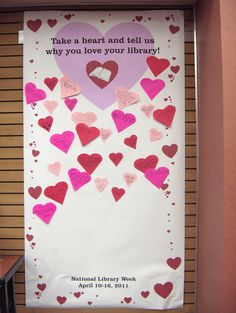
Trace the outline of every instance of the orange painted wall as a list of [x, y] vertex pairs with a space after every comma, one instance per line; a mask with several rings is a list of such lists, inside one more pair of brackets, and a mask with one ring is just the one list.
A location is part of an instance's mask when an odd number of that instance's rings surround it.
[[199, 224], [198, 247], [198, 272], [197, 295], [197, 313], [236, 313], [236, 273], [235, 269], [236, 259], [236, 248], [235, 244], [236, 234], [235, 220], [236, 202], [235, 182], [236, 178], [236, 168], [234, 163], [236, 152], [235, 138], [236, 128], [236, 107], [235, 103], [236, 95], [235, 77], [236, 63], [236, 45], [235, 26], [236, 4], [235, 0], [202, 0], [197, 3], [197, 40], [199, 52], [199, 146], [200, 150], [199, 157]]

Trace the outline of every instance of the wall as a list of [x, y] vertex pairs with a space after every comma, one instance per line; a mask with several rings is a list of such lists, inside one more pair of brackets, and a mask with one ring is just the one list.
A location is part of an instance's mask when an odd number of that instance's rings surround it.
[[235, 187], [236, 168], [234, 162], [236, 149], [233, 138], [236, 130], [235, 122], [236, 112], [234, 100], [236, 95], [234, 74], [236, 62], [235, 60], [236, 50], [235, 24], [236, 1], [211, 0], [207, 1], [198, 1], [197, 10], [197, 26], [199, 57], [199, 144], [200, 151], [199, 160], [199, 220], [198, 253], [197, 313], [236, 313], [236, 300], [235, 296], [236, 286], [235, 266], [236, 260], [236, 247], [235, 243], [236, 233], [234, 222], [236, 202]]
[[[23, 109], [22, 100], [22, 75], [23, 67], [22, 46], [18, 44], [18, 30], [22, 29], [23, 12], [0, 13], [0, 254], [24, 254], [24, 219], [23, 215], [24, 211], [23, 194], [23, 120], [22, 113]], [[183, 312], [188, 313], [195, 313], [195, 264], [196, 252], [195, 248], [196, 244], [195, 236], [196, 224], [196, 125], [194, 75], [193, 15], [191, 10], [185, 10], [185, 59], [186, 67], [185, 71], [186, 89], [186, 196], [186, 236], [185, 243], [186, 247], [185, 280], [185, 304], [183, 310], [166, 311], [166, 312], [177, 313]], [[50, 313], [58, 312], [58, 310], [48, 309], [26, 309], [24, 295], [24, 267], [22, 266], [16, 275], [16, 291], [17, 313], [37, 313], [39, 312]], [[86, 310], [86, 312], [99, 313], [105, 310]], [[105, 312], [110, 313], [120, 312], [119, 310], [111, 309]], [[69, 310], [60, 310], [61, 313], [67, 313], [72, 312]], [[77, 310], [78, 313], [84, 310]]]

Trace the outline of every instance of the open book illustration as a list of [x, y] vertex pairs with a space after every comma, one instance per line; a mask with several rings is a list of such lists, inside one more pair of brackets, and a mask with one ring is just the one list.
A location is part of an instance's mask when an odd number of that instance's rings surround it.
[[95, 77], [104, 81], [109, 82], [110, 80], [111, 74], [112, 74], [110, 70], [108, 70], [102, 67], [98, 67], [94, 69], [89, 75], [91, 77]]

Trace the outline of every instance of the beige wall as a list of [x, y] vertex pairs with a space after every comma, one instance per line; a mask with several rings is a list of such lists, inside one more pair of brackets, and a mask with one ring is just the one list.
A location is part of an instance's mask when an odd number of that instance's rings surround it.
[[199, 144], [200, 148], [199, 161], [199, 224], [198, 259], [197, 313], [236, 313], [236, 279], [235, 275], [236, 253], [235, 241], [236, 235], [236, 229], [234, 221], [236, 206], [236, 190], [235, 186], [236, 168], [234, 163], [236, 152], [235, 138], [236, 128], [236, 106], [235, 102], [236, 96], [235, 76], [236, 54], [235, 24], [236, 4], [235, 0], [204, 0], [198, 1], [197, 10], [197, 22], [199, 57]]

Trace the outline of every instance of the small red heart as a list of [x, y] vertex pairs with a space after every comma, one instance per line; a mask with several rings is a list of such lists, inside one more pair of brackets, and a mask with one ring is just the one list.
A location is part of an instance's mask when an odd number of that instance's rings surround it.
[[65, 303], [67, 299], [66, 297], [57, 296], [57, 298], [56, 298], [59, 303], [60, 305], [61, 303], [61, 305]]
[[149, 296], [150, 292], [148, 291], [142, 291], [141, 294], [143, 298], [147, 298]]
[[180, 66], [176, 65], [177, 66], [171, 66], [170, 68], [173, 73], [177, 74], [179, 71], [180, 70]]
[[170, 282], [165, 283], [164, 285], [159, 283], [155, 284], [154, 287], [155, 292], [163, 298], [167, 298], [171, 292], [173, 288], [173, 284]]
[[53, 186], [47, 186], [49, 187], [45, 188], [44, 193], [45, 196], [61, 204], [65, 203], [64, 202], [65, 197], [67, 192], [68, 186], [69, 185], [65, 182], [60, 182]]
[[161, 188], [162, 190], [166, 190], [169, 186], [167, 183], [166, 184], [162, 184]]
[[154, 155], [149, 155], [148, 157], [144, 158], [137, 159], [134, 163], [134, 167], [140, 171], [144, 173], [145, 173], [146, 170], [150, 169], [155, 168], [158, 162], [158, 157]]
[[71, 14], [68, 14], [63, 16], [68, 20], [70, 20], [72, 16]]
[[76, 129], [78, 135], [81, 142], [82, 146], [86, 146], [89, 143], [95, 139], [100, 136], [100, 131], [99, 129], [95, 127], [91, 127], [86, 124], [82, 123], [78, 123], [80, 124], [77, 124]]
[[30, 187], [29, 186], [28, 191], [32, 198], [37, 199], [38, 199], [41, 194], [42, 190], [43, 189], [39, 186], [35, 186], [37, 187]]
[[37, 288], [41, 291], [44, 291], [46, 287], [46, 284], [44, 283], [40, 284], [37, 284]]
[[162, 148], [163, 153], [170, 158], [173, 158], [175, 154], [176, 154], [178, 150], [178, 146], [175, 144], [171, 144], [173, 145], [168, 146], [170, 145], [164, 145]]
[[38, 120], [38, 125], [47, 131], [50, 132], [50, 130], [52, 126], [53, 122], [53, 118], [50, 116], [45, 117], [47, 118], [42, 118]]
[[88, 301], [88, 305], [91, 305], [92, 303], [92, 301]]
[[124, 139], [124, 144], [125, 144], [130, 147], [134, 149], [136, 149], [137, 141], [137, 136], [135, 135], [131, 135], [131, 136]]
[[53, 91], [58, 82], [58, 79], [55, 77], [51, 77], [53, 78], [45, 78], [44, 81], [45, 85], [52, 91]]
[[128, 304], [132, 301], [132, 298], [130, 297], [124, 297], [124, 301]]
[[40, 294], [40, 292], [36, 291], [35, 294], [37, 296], [41, 295]]
[[122, 188], [113, 187], [111, 190], [114, 198], [116, 202], [119, 201], [120, 198], [125, 194], [125, 190]]
[[33, 240], [33, 235], [27, 234], [26, 237], [29, 242]]
[[109, 155], [109, 159], [113, 162], [115, 166], [119, 166], [118, 165], [121, 161], [123, 157], [123, 154], [121, 153], [110, 153]]
[[43, 276], [44, 275], [41, 275], [37, 276], [41, 279]]
[[40, 153], [40, 151], [36, 150], [32, 150], [32, 155], [35, 157], [39, 155]]
[[179, 267], [181, 263], [181, 258], [179, 257], [175, 257], [177, 258], [171, 258], [167, 259], [167, 264], [172, 268], [175, 270]]
[[180, 27], [178, 26], [170, 25], [169, 28], [172, 34], [173, 34], [177, 33], [180, 29]]
[[77, 158], [77, 160], [80, 164], [85, 170], [87, 173], [92, 174], [97, 167], [102, 161], [102, 156], [99, 154], [90, 154], [92, 155], [86, 154], [80, 154]]
[[138, 22], [142, 21], [143, 17], [144, 16], [136, 16], [135, 18]]
[[106, 21], [103, 19], [100, 20], [102, 24], [103, 23]]
[[169, 15], [168, 17], [165, 17], [165, 18], [168, 22], [170, 19]]
[[39, 19], [35, 20], [36, 21], [31, 20], [27, 21], [27, 25], [30, 30], [34, 32], [38, 32], [36, 31], [41, 27], [42, 23], [43, 22]]
[[35, 61], [32, 59], [30, 59], [29, 62], [32, 63]]
[[47, 21], [48, 25], [52, 28], [53, 27], [57, 24], [57, 20], [55, 19], [48, 19]]
[[81, 294], [81, 292], [77, 292], [75, 294], [74, 292], [74, 296], [77, 298], [80, 298]]
[[176, 110], [175, 106], [169, 105], [162, 109], [158, 109], [153, 112], [153, 116], [155, 120], [163, 124], [168, 127], [170, 127], [172, 123]]

